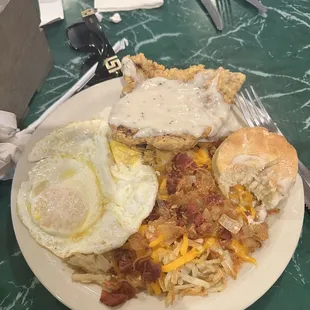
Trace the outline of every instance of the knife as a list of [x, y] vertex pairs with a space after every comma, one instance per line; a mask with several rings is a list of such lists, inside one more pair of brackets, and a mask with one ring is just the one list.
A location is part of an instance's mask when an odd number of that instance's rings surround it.
[[260, 13], [267, 13], [267, 8], [258, 0], [247, 0], [247, 2], [251, 4], [258, 9]]
[[212, 19], [218, 30], [223, 30], [223, 22], [216, 5], [216, 1], [214, 0], [201, 0], [202, 3], [208, 12]]

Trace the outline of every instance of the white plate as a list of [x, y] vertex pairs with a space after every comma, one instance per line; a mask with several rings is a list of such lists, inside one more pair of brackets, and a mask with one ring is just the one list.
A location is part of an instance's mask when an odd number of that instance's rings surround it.
[[[16, 198], [21, 182], [28, 179], [28, 172], [32, 165], [27, 160], [29, 152], [37, 141], [55, 128], [75, 120], [85, 120], [93, 117], [117, 101], [122, 87], [119, 79], [114, 79], [90, 88], [74, 96], [50, 115], [34, 133], [17, 166], [13, 182], [11, 197], [11, 213], [16, 237], [21, 250], [29, 266], [40, 281], [53, 295], [70, 308], [76, 310], [98, 310], [109, 309], [99, 302], [100, 288], [95, 286], [85, 286], [81, 284], [71, 282], [71, 270], [57, 258], [37, 244], [20, 221], [16, 212]], [[275, 216], [270, 224], [270, 237], [261, 250], [254, 255], [258, 262], [257, 268], [247, 263], [242, 267], [237, 280], [229, 280], [227, 289], [220, 293], [211, 294], [207, 297], [187, 297], [177, 302], [173, 308], [179, 310], [183, 309], [196, 310], [212, 309], [231, 310], [241, 310], [251, 305], [267, 291], [279, 277], [286, 267], [295, 249], [299, 239], [303, 222], [304, 208], [303, 187], [299, 176], [289, 197], [284, 203], [281, 213]], [[145, 310], [146, 306], [150, 310], [158, 310], [165, 309], [164, 302], [144, 294], [139, 294], [138, 298], [131, 300], [122, 306], [122, 310]]]

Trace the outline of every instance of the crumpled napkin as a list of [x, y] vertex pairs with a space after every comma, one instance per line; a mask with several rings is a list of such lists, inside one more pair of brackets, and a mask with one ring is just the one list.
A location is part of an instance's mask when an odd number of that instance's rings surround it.
[[164, 0], [95, 0], [94, 3], [95, 8], [100, 12], [117, 11], [127, 11], [139, 9], [148, 9], [157, 8], [163, 5], [164, 4]]
[[0, 180], [4, 180], [12, 178], [14, 173], [14, 168], [20, 157], [23, 147], [27, 142], [31, 135], [28, 133], [21, 133], [17, 127], [17, 123], [15, 114], [8, 112], [4, 111], [0, 111]]
[[[20, 131], [17, 126], [17, 122], [15, 114], [5, 111], [0, 110], [0, 180], [7, 180], [13, 178], [15, 167], [20, 157], [24, 147], [30, 138], [32, 133], [58, 106], [62, 104], [86, 85], [89, 80], [94, 76], [97, 67], [96, 63], [92, 68], [87, 71], [81, 79], [76, 82], [66, 93], [51, 106], [34, 122], [25, 129]], [[128, 40], [124, 38], [114, 44], [113, 48], [116, 54], [121, 50], [125, 49], [128, 44]]]
[[40, 17], [41, 20], [40, 27], [64, 19], [64, 13], [62, 0], [39, 0], [38, 3], [39, 3]]

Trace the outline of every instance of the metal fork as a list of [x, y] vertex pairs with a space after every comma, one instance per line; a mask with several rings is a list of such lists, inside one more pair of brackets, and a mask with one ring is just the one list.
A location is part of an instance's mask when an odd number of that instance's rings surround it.
[[[276, 124], [271, 118], [254, 89], [251, 85], [250, 87], [250, 91], [246, 89], [245, 94], [242, 92], [236, 97], [236, 101], [237, 105], [240, 109], [248, 125], [251, 127], [259, 126], [264, 127], [270, 131], [283, 135], [279, 129]], [[310, 209], [310, 172], [300, 160], [298, 162], [298, 169], [299, 173], [303, 180], [305, 200], [306, 207]]]
[[216, 0], [216, 4], [219, 12], [223, 19], [225, 25], [233, 26], [233, 13], [232, 9], [231, 0]]
[[258, 0], [247, 0], [247, 2], [248, 2], [258, 9], [260, 13], [265, 14], [267, 13], [267, 8]]

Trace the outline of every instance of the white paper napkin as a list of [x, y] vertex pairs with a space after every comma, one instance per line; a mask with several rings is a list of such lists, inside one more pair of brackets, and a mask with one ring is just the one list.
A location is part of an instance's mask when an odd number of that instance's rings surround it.
[[[79, 80], [59, 99], [42, 114], [41, 117], [31, 124], [25, 129], [21, 131], [17, 128], [17, 123], [15, 114], [0, 110], [0, 180], [5, 180], [13, 178], [15, 167], [20, 157], [24, 147], [34, 131], [55, 109], [66, 101], [83, 87], [94, 75], [97, 67], [96, 63], [92, 68], [87, 71], [80, 80]], [[124, 38], [118, 42], [112, 47], [117, 54], [120, 50], [125, 49], [128, 44], [128, 40]]]
[[29, 139], [30, 135], [26, 133], [27, 134], [22, 134], [17, 127], [17, 123], [15, 114], [8, 112], [4, 111], [0, 111], [0, 180], [4, 180], [12, 178], [14, 171], [15, 166], [21, 154], [23, 147]]
[[163, 5], [164, 4], [164, 0], [96, 0], [94, 1], [95, 7], [99, 12], [118, 11], [126, 11], [140, 9], [148, 9], [157, 8]]
[[12, 137], [16, 133], [17, 129], [17, 123], [15, 114], [5, 111], [0, 111], [0, 142], [6, 141], [8, 139]]
[[40, 26], [42, 26], [64, 19], [64, 14], [62, 0], [39, 0], [39, 4], [40, 14], [41, 21]]

